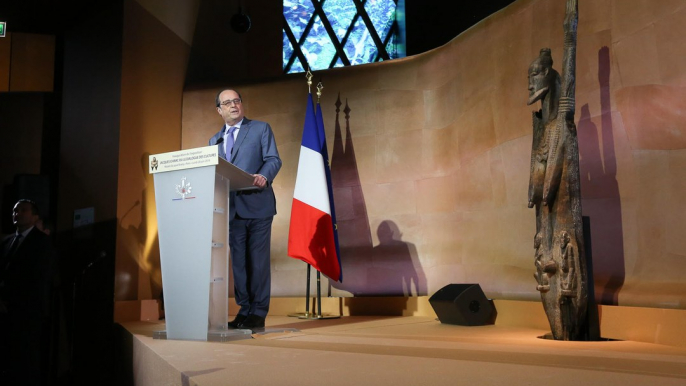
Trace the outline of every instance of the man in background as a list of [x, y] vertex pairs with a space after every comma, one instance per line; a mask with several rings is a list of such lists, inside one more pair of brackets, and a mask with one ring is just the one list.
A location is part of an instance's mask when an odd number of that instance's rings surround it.
[[38, 209], [34, 201], [21, 199], [14, 206], [12, 217], [16, 230], [14, 234], [7, 237], [0, 243], [0, 369], [2, 378], [9, 380], [8, 384], [37, 385], [44, 383], [47, 378], [46, 351], [49, 347], [42, 342], [49, 342], [49, 319], [51, 291], [56, 264], [49, 237], [35, 226], [39, 219]]

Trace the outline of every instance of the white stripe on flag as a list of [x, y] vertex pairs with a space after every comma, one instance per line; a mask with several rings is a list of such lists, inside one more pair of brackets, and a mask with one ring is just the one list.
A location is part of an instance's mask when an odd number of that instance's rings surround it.
[[298, 168], [294, 193], [294, 198], [323, 212], [330, 215], [330, 206], [323, 157], [320, 153], [301, 145]]

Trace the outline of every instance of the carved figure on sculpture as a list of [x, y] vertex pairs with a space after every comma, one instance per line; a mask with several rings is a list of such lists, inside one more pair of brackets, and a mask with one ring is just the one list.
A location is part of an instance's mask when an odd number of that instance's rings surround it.
[[536, 288], [541, 292], [545, 292], [549, 291], [549, 283], [547, 275], [543, 272], [543, 268], [542, 259], [543, 258], [541, 246], [541, 234], [537, 233], [534, 238], [535, 260], [535, 264], [538, 270], [534, 273], [534, 277], [538, 284]]
[[574, 297], [576, 294], [576, 284], [577, 276], [576, 274], [577, 270], [574, 265], [578, 260], [575, 255], [573, 245], [569, 244], [570, 240], [569, 234], [565, 231], [562, 231], [560, 235], [561, 261], [561, 268], [562, 272], [561, 277], [561, 281], [562, 295], [568, 297]]
[[566, 14], [564, 22], [564, 47], [561, 76], [553, 67], [552, 54], [550, 48], [543, 48], [528, 69], [529, 89], [528, 106], [541, 101], [541, 110], [532, 113], [533, 131], [528, 198], [528, 206], [536, 210], [536, 233], [534, 240], [536, 271], [534, 275], [554, 338], [558, 340], [583, 340], [586, 333], [587, 285], [580, 192], [578, 141], [574, 121], [575, 95], [575, 64], [578, 15], [578, 0], [566, 0]]

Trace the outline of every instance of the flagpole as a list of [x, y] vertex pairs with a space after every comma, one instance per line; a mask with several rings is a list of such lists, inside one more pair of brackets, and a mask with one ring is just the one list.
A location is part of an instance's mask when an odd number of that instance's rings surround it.
[[314, 314], [310, 312], [310, 306], [309, 302], [310, 298], [310, 290], [311, 268], [311, 264], [307, 263], [306, 285], [305, 308], [305, 312], [297, 312], [288, 314], [289, 317], [294, 317], [310, 319]]
[[[308, 315], [307, 313], [303, 316], [299, 316], [300, 319], [329, 319], [340, 318], [341, 315], [322, 314], [321, 287], [321, 272], [317, 269], [317, 313]], [[322, 93], [323, 85], [321, 80], [316, 87], [317, 91], [317, 105], [319, 105]], [[308, 71], [308, 91], [310, 90], [311, 84], [312, 74]], [[307, 296], [309, 299], [309, 270], [311, 266], [308, 263], [308, 279]], [[309, 308], [306, 309], [309, 311]]]
[[[309, 303], [310, 295], [311, 265], [307, 263], [306, 287], [305, 306], [305, 313], [299, 312], [289, 314], [286, 316], [293, 317], [304, 318], [308, 319], [312, 317], [313, 314], [310, 313], [310, 307]], [[312, 73], [308, 69], [306, 73], [307, 82], [308, 88], [308, 93], [311, 93], [312, 77], [313, 77]]]
[[311, 314], [310, 313], [309, 298], [310, 300], [310, 285], [311, 269], [311, 265], [307, 263], [307, 277], [306, 282], [307, 280], [306, 291], [306, 310], [304, 316], [308, 318]]
[[[321, 272], [317, 270], [317, 310], [318, 308], [317, 316], [318, 318], [322, 318], [321, 304]], [[322, 92], [323, 86], [321, 82], [322, 81], [320, 81], [317, 86], [317, 104], [319, 104]]]
[[[307, 262], [306, 312], [290, 314], [287, 316], [296, 316], [301, 319], [317, 319], [340, 318], [340, 316], [322, 316], [321, 285], [321, 270], [336, 280], [341, 280], [340, 263], [337, 236], [335, 232], [335, 218], [333, 214], [332, 191], [325, 136], [320, 104], [321, 91], [324, 87], [320, 81], [317, 87], [317, 102], [316, 107], [319, 111], [319, 122], [314, 111], [311, 88], [313, 75], [308, 68], [306, 74], [308, 89], [308, 100], [301, 152], [291, 215], [291, 228], [289, 232], [289, 255]], [[337, 265], [324, 265], [312, 254], [311, 243], [316, 241], [329, 251], [333, 251], [333, 255], [337, 260]], [[321, 218], [321, 213], [325, 213], [333, 220], [334, 232], [327, 235], [325, 227], [323, 232], [314, 230], [314, 219]], [[315, 315], [314, 306], [310, 313], [310, 284], [312, 263], [317, 270], [317, 311]], [[326, 206], [320, 207], [325, 209], [321, 209], [301, 188], [312, 181], [316, 183], [312, 186], [319, 195], [314, 197], [320, 197], [328, 195], [324, 200]], [[302, 165], [315, 165], [315, 169], [320, 168], [318, 172], [308, 174], [305, 176], [314, 176], [314, 180], [302, 179], [304, 175], [300, 174]], [[308, 160], [313, 154], [316, 161], [303, 163], [303, 159]], [[323, 193], [320, 189], [322, 185], [325, 189]], [[324, 160], [324, 165], [318, 164]], [[300, 230], [294, 233], [294, 229]], [[298, 206], [296, 211], [296, 202]]]
[[[322, 318], [321, 303], [321, 272], [317, 270], [317, 318]], [[322, 81], [320, 81], [317, 86], [317, 104], [319, 104], [322, 93], [323, 86], [321, 82]]]
[[317, 273], [317, 309], [318, 307], [317, 314], [317, 318], [322, 318], [321, 301], [321, 274], [318, 270]]

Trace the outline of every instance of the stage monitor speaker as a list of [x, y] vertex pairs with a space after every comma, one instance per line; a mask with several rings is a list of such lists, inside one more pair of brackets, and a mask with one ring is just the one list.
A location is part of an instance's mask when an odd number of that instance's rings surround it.
[[494, 324], [497, 314], [492, 300], [487, 299], [479, 284], [450, 284], [437, 291], [434, 295], [430, 297], [429, 301], [437, 316], [441, 323], [470, 326], [474, 326]]

